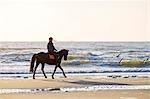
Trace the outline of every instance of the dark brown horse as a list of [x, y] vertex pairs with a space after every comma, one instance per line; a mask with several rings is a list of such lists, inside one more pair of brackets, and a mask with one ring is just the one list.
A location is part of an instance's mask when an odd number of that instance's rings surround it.
[[[35, 73], [38, 66], [40, 63], [42, 65], [41, 69], [45, 77], [46, 79], [47, 77], [45, 73], [44, 70], [45, 63], [51, 65], [55, 65], [55, 67], [54, 71], [52, 75], [52, 79], [54, 79], [54, 75], [56, 71], [57, 67], [59, 67], [62, 71], [65, 78], [66, 78], [66, 76], [63, 69], [62, 68], [60, 64], [61, 64], [61, 61], [64, 56], [64, 60], [67, 60], [68, 50], [64, 49], [60, 51], [55, 54], [55, 57], [52, 55], [53, 56], [51, 60], [50, 54], [51, 55], [50, 53], [47, 53], [41, 52], [37, 54], [35, 54], [32, 56], [30, 68], [30, 72], [33, 72], [33, 79], [35, 79]], [[34, 68], [34, 63], [36, 60], [36, 65]]]

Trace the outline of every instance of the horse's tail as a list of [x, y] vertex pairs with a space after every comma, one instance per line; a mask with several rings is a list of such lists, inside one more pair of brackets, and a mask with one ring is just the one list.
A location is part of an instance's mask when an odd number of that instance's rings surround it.
[[31, 59], [30, 68], [30, 72], [33, 72], [34, 64], [34, 63], [36, 59], [37, 54], [34, 54]]

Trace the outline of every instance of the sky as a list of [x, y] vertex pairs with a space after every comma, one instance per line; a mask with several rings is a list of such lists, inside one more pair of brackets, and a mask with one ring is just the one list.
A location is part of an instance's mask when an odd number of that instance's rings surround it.
[[150, 41], [150, 0], [0, 0], [0, 41], [48, 41], [48, 39], [51, 35], [56, 41]]

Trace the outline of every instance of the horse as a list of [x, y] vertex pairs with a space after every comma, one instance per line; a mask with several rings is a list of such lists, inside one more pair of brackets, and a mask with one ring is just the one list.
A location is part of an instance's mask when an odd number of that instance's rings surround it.
[[[64, 56], [64, 60], [67, 60], [67, 58], [69, 50], [63, 49], [57, 52], [55, 52], [55, 55], [54, 52], [52, 52], [54, 55], [54, 57], [52, 54], [53, 58], [52, 56], [53, 59], [50, 58], [51, 53], [47, 53], [41, 52], [33, 55], [31, 59], [30, 68], [30, 72], [34, 73], [33, 74], [33, 79], [35, 79], [35, 76], [36, 70], [39, 64], [43, 65], [42, 66], [41, 69], [43, 73], [45, 78], [47, 78], [46, 73], [45, 75], [44, 69], [45, 63], [49, 65], [55, 65], [55, 68], [52, 75], [52, 79], [54, 79], [54, 75], [56, 71], [57, 67], [59, 67], [62, 71], [63, 74], [66, 79], [67, 76], [65, 74], [63, 69], [60, 64], [61, 64], [61, 61]], [[34, 66], [35, 60], [36, 62], [35, 68]]]

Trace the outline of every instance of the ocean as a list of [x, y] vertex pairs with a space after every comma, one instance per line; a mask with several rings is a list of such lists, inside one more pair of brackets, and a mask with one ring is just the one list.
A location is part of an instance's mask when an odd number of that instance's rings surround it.
[[[150, 72], [150, 64], [136, 65], [120, 65], [119, 61], [122, 59], [125, 60], [136, 60], [145, 61], [145, 60], [149, 62], [150, 52], [150, 42], [54, 42], [54, 44], [57, 50], [66, 49], [70, 50], [69, 51], [68, 60], [66, 61], [62, 61], [62, 65], [61, 65], [67, 75], [99, 75], [99, 73], [102, 77], [102, 75], [111, 74], [106, 76], [113, 77], [112, 75], [124, 74], [125, 76], [127, 73], [129, 78], [130, 74], [136, 74], [131, 76], [136, 77], [137, 77], [139, 73], [143, 77], [148, 77], [148, 76]], [[47, 42], [0, 42], [0, 78], [28, 78], [32, 77], [32, 75], [29, 71], [30, 65], [30, 61], [33, 54], [41, 52], [47, 52]], [[53, 65], [47, 65], [46, 64], [45, 69], [46, 74], [51, 75], [53, 71], [55, 66]], [[39, 66], [37, 70], [37, 75], [39, 76], [43, 76], [41, 70], [41, 66]], [[61, 69], [60, 71], [58, 67], [56, 74], [61, 75]], [[116, 76], [114, 77], [118, 77], [120, 76]]]

